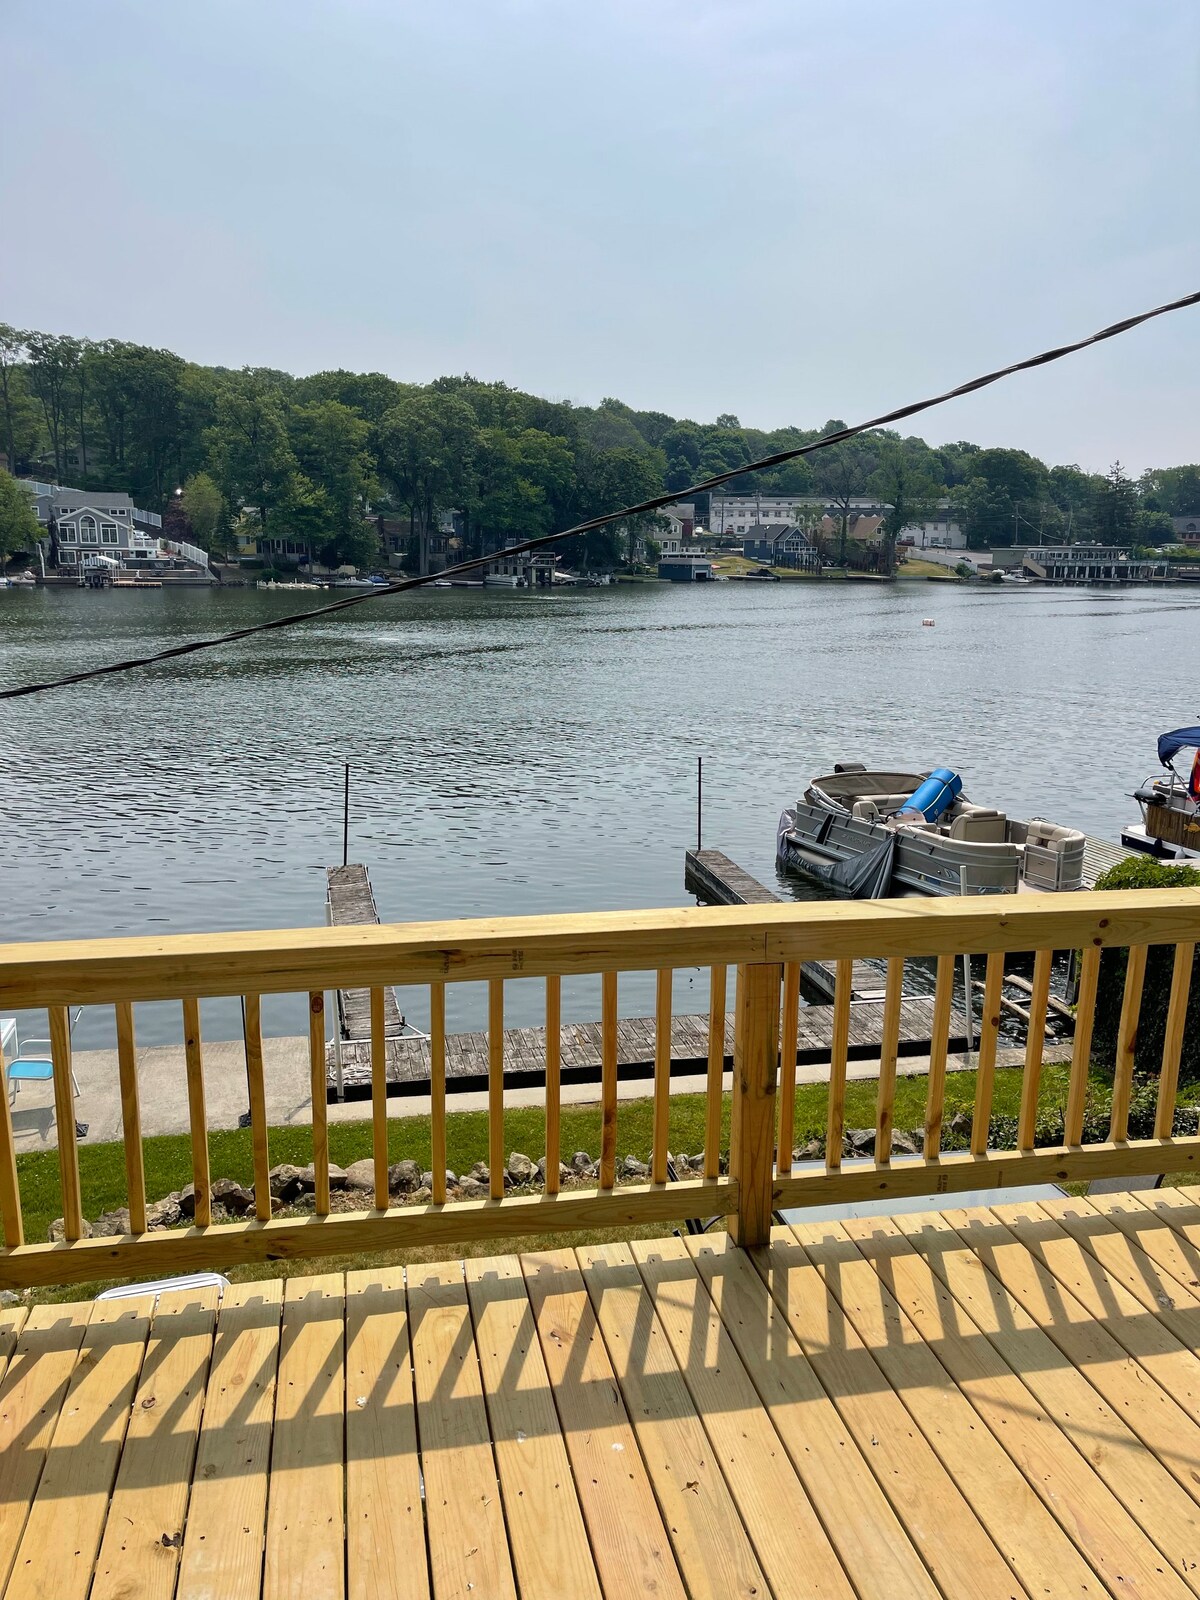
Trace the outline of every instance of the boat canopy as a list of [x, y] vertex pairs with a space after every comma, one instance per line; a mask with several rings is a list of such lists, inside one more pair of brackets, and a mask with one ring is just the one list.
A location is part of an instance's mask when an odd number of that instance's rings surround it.
[[1200, 726], [1189, 726], [1159, 736], [1157, 742], [1157, 752], [1161, 763], [1165, 766], [1169, 766], [1174, 755], [1182, 748], [1200, 748]]

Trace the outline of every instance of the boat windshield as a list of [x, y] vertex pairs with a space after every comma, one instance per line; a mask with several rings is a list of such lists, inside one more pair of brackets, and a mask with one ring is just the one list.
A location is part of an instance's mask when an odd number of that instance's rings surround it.
[[924, 781], [927, 774], [904, 772], [860, 771], [835, 773], [815, 779], [812, 786], [839, 803], [848, 804], [855, 800], [880, 796], [911, 796]]

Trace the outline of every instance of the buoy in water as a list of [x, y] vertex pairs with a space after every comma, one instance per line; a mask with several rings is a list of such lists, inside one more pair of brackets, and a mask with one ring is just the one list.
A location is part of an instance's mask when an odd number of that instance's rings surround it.
[[935, 627], [935, 619], [927, 618], [922, 620], [922, 627]]

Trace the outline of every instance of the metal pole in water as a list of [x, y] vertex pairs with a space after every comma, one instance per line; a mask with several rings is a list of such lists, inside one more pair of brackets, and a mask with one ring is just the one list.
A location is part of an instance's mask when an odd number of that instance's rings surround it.
[[344, 767], [344, 795], [343, 818], [343, 866], [348, 865], [348, 825], [350, 778], [350, 765], [347, 760]]
[[702, 848], [702, 772], [703, 760], [702, 756], [698, 756], [697, 761], [697, 852]]

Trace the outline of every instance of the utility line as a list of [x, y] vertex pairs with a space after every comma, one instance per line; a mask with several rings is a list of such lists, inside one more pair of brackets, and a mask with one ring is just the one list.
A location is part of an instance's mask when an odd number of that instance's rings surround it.
[[[1053, 362], [1124, 333], [1152, 319], [1200, 303], [1199, 291], [1125, 319], [1082, 339], [1046, 351], [978, 377], [934, 397], [923, 399], [793, 448], [730, 469], [689, 486], [586, 520], [559, 532], [534, 538], [505, 549], [505, 557], [528, 553], [628, 518], [653, 512], [684, 498], [708, 492], [743, 474], [761, 471], [849, 440], [865, 432], [897, 422], [983, 388], [1009, 376]], [[128, 659], [43, 682], [0, 690], [0, 700], [13, 699], [164, 662], [334, 613], [387, 596], [419, 588], [441, 579], [486, 568], [495, 558], [494, 554], [463, 562], [436, 573], [400, 581], [301, 612], [289, 614], [214, 637], [194, 641], [142, 657]]]

